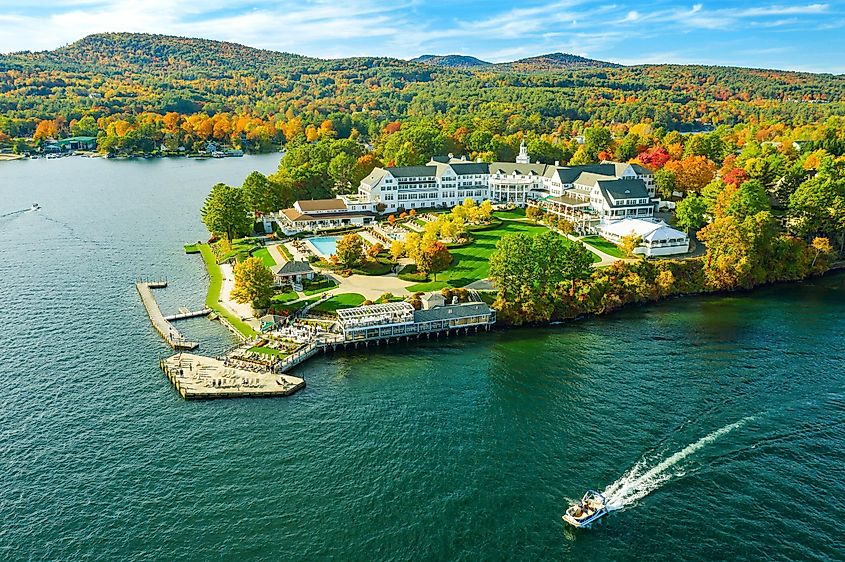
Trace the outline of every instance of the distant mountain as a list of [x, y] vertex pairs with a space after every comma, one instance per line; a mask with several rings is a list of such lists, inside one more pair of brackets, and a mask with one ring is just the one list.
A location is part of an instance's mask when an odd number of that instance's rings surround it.
[[557, 52], [523, 59], [508, 63], [502, 63], [497, 66], [511, 70], [518, 71], [548, 71], [593, 68], [618, 68], [623, 65], [592, 59], [570, 54]]
[[9, 56], [28, 59], [44, 67], [56, 66], [65, 69], [95, 69], [104, 73], [124, 72], [130, 69], [146, 72], [170, 72], [201, 71], [214, 74], [229, 69], [270, 71], [312, 64], [319, 60], [295, 54], [259, 49], [235, 43], [164, 35], [133, 33], [99, 33], [88, 36], [55, 50], [36, 53], [15, 53]]
[[491, 66], [491, 63], [479, 59], [471, 56], [457, 55], [423, 55], [413, 59], [409, 62], [415, 62], [433, 66], [452, 68], [475, 68]]

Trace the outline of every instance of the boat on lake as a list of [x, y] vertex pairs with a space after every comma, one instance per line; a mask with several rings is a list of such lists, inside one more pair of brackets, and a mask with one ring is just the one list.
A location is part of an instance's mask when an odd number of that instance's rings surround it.
[[584, 495], [580, 501], [570, 506], [562, 517], [565, 522], [577, 528], [589, 528], [594, 523], [609, 513], [605, 497], [600, 493], [594, 490], [588, 490]]

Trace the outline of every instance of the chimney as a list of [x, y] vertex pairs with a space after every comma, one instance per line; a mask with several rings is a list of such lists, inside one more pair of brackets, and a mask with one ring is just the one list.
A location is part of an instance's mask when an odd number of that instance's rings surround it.
[[461, 156], [461, 161], [466, 161], [466, 156], [464, 155]]
[[555, 167], [559, 167], [559, 161], [557, 160], [555, 160], [554, 165]]
[[453, 153], [448, 153], [448, 156], [450, 159], [454, 157]]

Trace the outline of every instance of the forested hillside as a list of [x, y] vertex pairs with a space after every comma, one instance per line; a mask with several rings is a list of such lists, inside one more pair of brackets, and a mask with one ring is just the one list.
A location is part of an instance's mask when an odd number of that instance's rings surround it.
[[0, 55], [0, 132], [8, 137], [31, 136], [42, 119], [56, 122], [43, 133], [69, 134], [72, 121], [92, 117], [101, 133], [114, 121], [125, 121], [133, 128], [147, 114], [175, 113], [201, 120], [220, 114], [249, 125], [241, 131], [261, 145], [288, 141], [286, 129], [304, 130], [329, 120], [341, 138], [353, 131], [371, 139], [385, 124], [424, 116], [464, 122], [479, 118], [493, 123], [502, 134], [522, 130], [576, 134], [588, 123], [631, 123], [648, 121], [667, 129], [686, 130], [751, 121], [776, 121], [792, 125], [811, 123], [845, 112], [845, 78], [838, 76], [749, 69], [677, 65], [626, 67], [617, 66], [579, 67], [585, 59], [559, 54], [473, 69], [447, 68], [389, 58], [317, 59], [206, 40], [142, 34], [113, 33], [93, 35], [54, 51]]

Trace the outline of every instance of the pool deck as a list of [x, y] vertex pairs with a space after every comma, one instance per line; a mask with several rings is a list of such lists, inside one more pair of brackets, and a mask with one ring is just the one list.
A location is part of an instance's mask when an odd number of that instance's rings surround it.
[[289, 396], [306, 387], [304, 379], [284, 374], [278, 374], [268, 371], [257, 372], [229, 366], [219, 359], [185, 353], [179, 353], [160, 361], [160, 367], [182, 397], [186, 400], [259, 397]]

